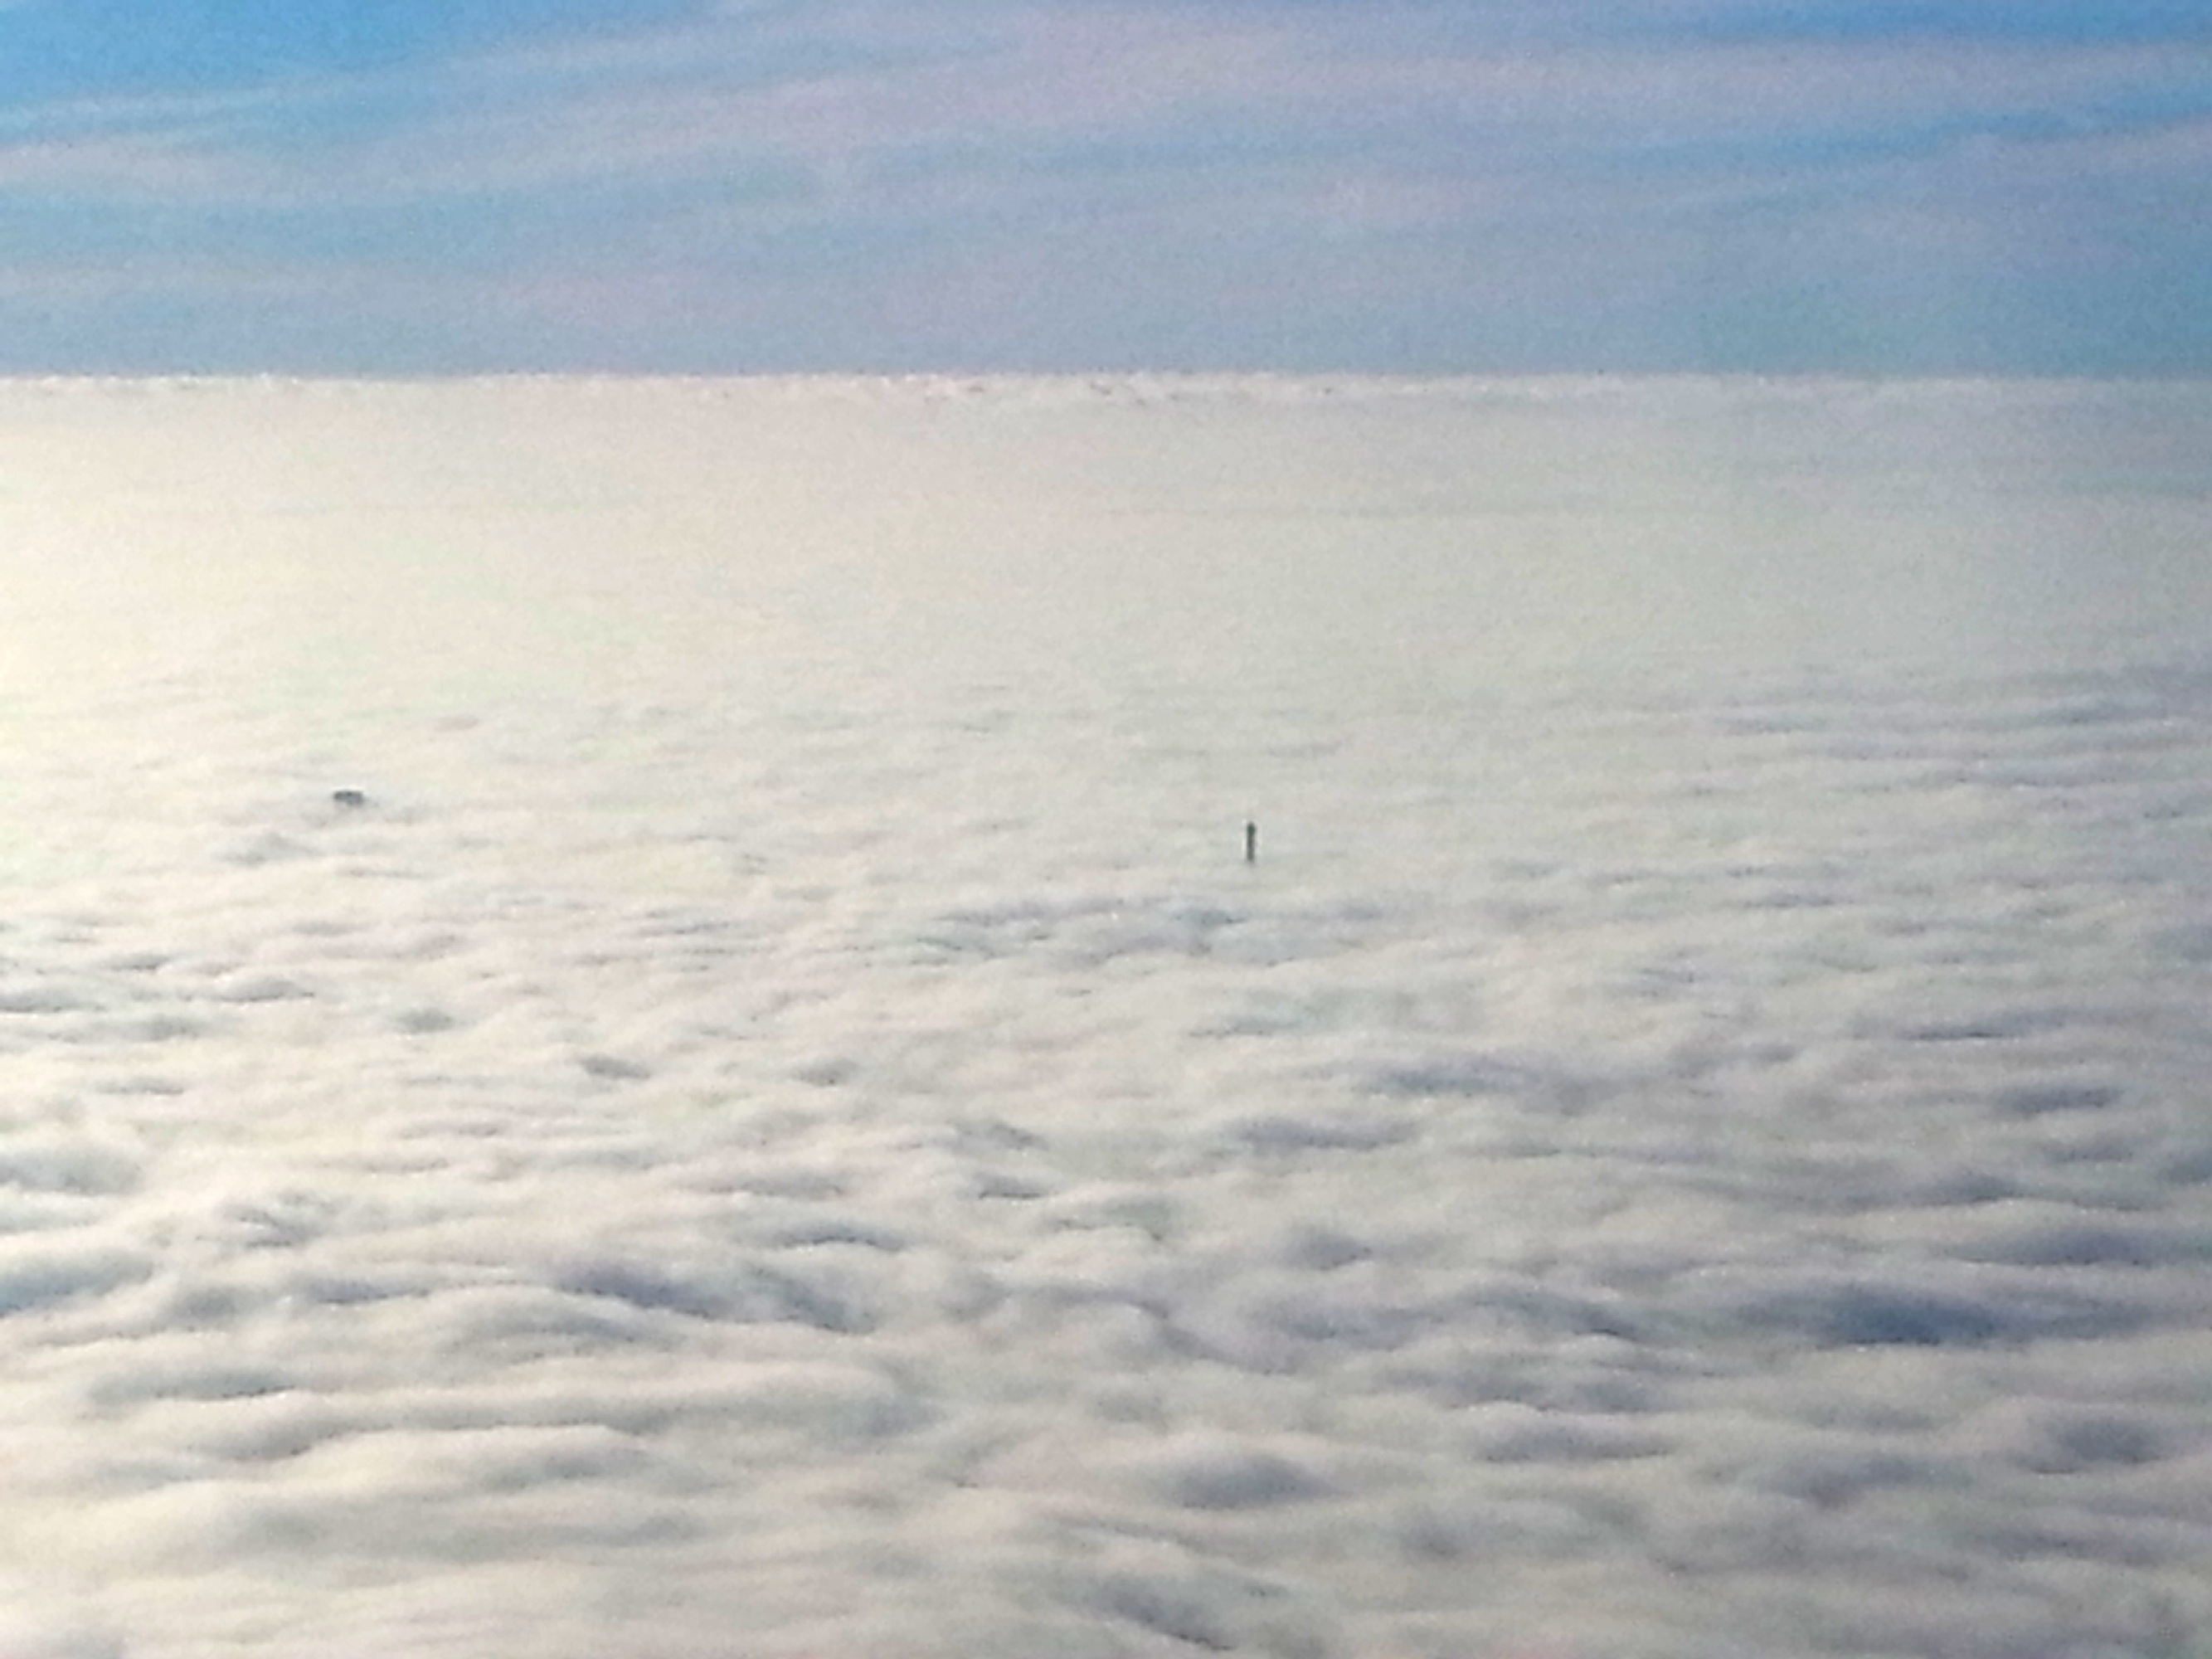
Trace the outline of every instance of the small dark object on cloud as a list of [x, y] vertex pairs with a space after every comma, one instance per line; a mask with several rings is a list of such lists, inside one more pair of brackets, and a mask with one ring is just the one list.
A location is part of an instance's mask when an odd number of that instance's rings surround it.
[[366, 807], [368, 804], [368, 797], [362, 791], [351, 788], [342, 788], [333, 792], [331, 799], [335, 805], [342, 808], [356, 809]]

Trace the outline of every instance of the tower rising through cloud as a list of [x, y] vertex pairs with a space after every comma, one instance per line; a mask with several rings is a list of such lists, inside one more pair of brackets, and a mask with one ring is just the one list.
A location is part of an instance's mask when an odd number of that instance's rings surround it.
[[1559, 6], [969, 0], [776, 5], [492, 0], [468, 7], [276, 8], [229, 0], [143, 15], [122, 4], [25, 0], [0, 10], [0, 368], [17, 372], [1167, 368], [2182, 374], [2212, 368], [2212, 330], [2195, 289], [2212, 256], [2212, 41], [2198, 6], [1844, 3], [1814, 9], [1698, 0], [1581, 0]]

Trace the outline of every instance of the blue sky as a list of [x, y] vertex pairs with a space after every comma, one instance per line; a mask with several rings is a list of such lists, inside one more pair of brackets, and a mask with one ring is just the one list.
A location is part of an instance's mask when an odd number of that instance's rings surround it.
[[2212, 373], [2212, 9], [2197, 0], [0, 0], [0, 372], [442, 372], [595, 370], [1212, 368], [2200, 374]]

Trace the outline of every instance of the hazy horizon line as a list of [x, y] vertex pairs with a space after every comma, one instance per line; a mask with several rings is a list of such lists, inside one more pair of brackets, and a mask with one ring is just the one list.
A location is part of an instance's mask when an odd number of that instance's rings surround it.
[[1893, 371], [1833, 369], [1771, 370], [1692, 368], [1443, 370], [1155, 368], [1016, 369], [947, 368], [928, 369], [852, 368], [722, 369], [512, 368], [441, 371], [213, 370], [133, 372], [101, 370], [0, 371], [0, 386], [268, 385], [329, 386], [446, 386], [547, 382], [645, 385], [738, 384], [908, 386], [1129, 385], [1159, 383], [1190, 386], [1266, 384], [1321, 387], [1364, 388], [1661, 383], [1827, 385], [1852, 386], [2021, 385], [2212, 386], [2212, 371], [2191, 369], [2168, 373], [2049, 370]]

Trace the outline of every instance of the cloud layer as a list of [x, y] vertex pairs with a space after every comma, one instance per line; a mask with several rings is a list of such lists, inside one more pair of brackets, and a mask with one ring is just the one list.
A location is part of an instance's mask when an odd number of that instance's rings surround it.
[[2168, 1655], [2212, 1629], [2208, 1372], [2208, 691], [2194, 540], [2206, 501], [2202, 394], [2148, 388], [1123, 381], [15, 386], [0, 417], [30, 468], [10, 495], [8, 584], [41, 623], [0, 683], [11, 761], [0, 927], [0, 1427], [10, 1656], [1176, 1656]]

